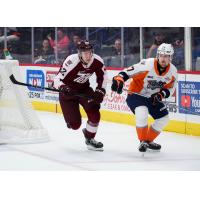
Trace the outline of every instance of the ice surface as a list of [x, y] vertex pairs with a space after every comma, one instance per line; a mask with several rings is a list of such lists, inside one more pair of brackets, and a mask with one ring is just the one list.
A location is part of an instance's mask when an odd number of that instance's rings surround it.
[[161, 152], [157, 153], [146, 153], [143, 158], [141, 154], [138, 151], [138, 141], [134, 127], [126, 125], [107, 122], [101, 122], [96, 139], [104, 143], [104, 152], [96, 152], [87, 150], [81, 129], [85, 127], [86, 119], [83, 119], [82, 126], [79, 130], [75, 131], [67, 129], [62, 115], [48, 112], [41, 112], [37, 111], [38, 115], [42, 122], [44, 127], [47, 128], [51, 138], [51, 141], [47, 143], [19, 145], [0, 145], [0, 169], [3, 170], [93, 170], [91, 171], [100, 170], [200, 170], [200, 137], [188, 136], [174, 133], [164, 132], [157, 138], [156, 142], [160, 143], [162, 146]]

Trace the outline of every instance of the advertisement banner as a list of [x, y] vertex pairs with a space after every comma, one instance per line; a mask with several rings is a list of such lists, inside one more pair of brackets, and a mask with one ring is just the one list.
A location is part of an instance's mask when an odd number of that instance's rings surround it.
[[[178, 84], [173, 96], [163, 101], [164, 102], [169, 111], [170, 119], [175, 120], [185, 121], [187, 116], [187, 120], [194, 122], [200, 122], [200, 76], [198, 75], [178, 74]], [[123, 93], [120, 95], [111, 91], [112, 77], [120, 72], [117, 70], [107, 70], [108, 74], [108, 82], [106, 91], [107, 91], [106, 95], [102, 104], [101, 105], [101, 110], [109, 111], [113, 112], [124, 113], [132, 114], [132, 113], [126, 103], [127, 92], [129, 84], [129, 82], [126, 82]], [[20, 69], [25, 82], [30, 84], [52, 88], [53, 80], [57, 73], [59, 69], [58, 67], [38, 66], [24, 66], [19, 68]], [[29, 96], [32, 100], [40, 102], [44, 102], [55, 104], [59, 104], [59, 97], [57, 92], [47, 91], [30, 87], [28, 87], [29, 91]], [[95, 89], [97, 85], [96, 82], [96, 77], [94, 74], [90, 79], [91, 88]], [[189, 81], [190, 80], [195, 80], [197, 82], [187, 81], [187, 77]]]
[[184, 113], [194, 115], [200, 115], [200, 82], [186, 81], [179, 81], [179, 111], [180, 113]]
[[[27, 71], [26, 80], [28, 81], [25, 81], [29, 84], [36, 86], [44, 87], [45, 85], [45, 79], [44, 74], [42, 70], [27, 70], [26, 73]], [[32, 87], [29, 86], [28, 89], [31, 91], [42, 91], [43, 93], [44, 89], [43, 89]]]
[[[53, 80], [57, 73], [59, 69], [58, 67], [52, 67], [28, 66], [24, 66], [20, 68], [21, 74], [22, 72], [22, 77], [24, 77], [24, 81], [29, 84], [36, 86], [38, 86], [52, 88]], [[29, 97], [32, 100], [40, 102], [45, 102], [50, 103], [57, 104], [59, 100], [59, 97], [57, 92], [50, 91], [38, 88], [30, 87], [28, 87], [29, 93], [28, 92]]]
[[[46, 87], [51, 88], [53, 88], [53, 81], [56, 75], [57, 75], [57, 71], [46, 71]], [[50, 93], [56, 93], [53, 91], [46, 91]]]

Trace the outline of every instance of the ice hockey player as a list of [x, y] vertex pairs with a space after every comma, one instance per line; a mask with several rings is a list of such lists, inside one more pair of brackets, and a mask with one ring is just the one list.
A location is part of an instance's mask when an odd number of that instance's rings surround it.
[[[124, 82], [131, 78], [130, 84], [126, 101], [129, 107], [136, 117], [136, 129], [139, 141], [140, 141], [139, 150], [141, 152], [145, 152], [148, 150], [161, 150], [161, 145], [153, 142], [167, 124], [169, 120], [168, 111], [162, 100], [167, 98], [174, 94], [177, 82], [177, 70], [175, 66], [171, 63], [174, 52], [174, 50], [171, 44], [162, 43], [157, 50], [157, 54], [156, 58], [143, 59], [139, 63], [124, 69], [118, 75], [113, 77], [111, 89], [119, 94], [122, 94]], [[148, 113], [154, 118], [154, 123], [148, 128]]]
[[[94, 139], [97, 132], [98, 127], [100, 120], [100, 105], [104, 97], [106, 92], [107, 74], [105, 68], [104, 63], [101, 57], [93, 53], [93, 47], [91, 43], [87, 40], [83, 40], [78, 43], [78, 53], [70, 55], [66, 59], [63, 63], [57, 75], [54, 80], [54, 87], [60, 90], [59, 97], [61, 107], [67, 127], [76, 130], [80, 128], [81, 124], [81, 114], [79, 109], [79, 105], [82, 105], [87, 115], [88, 119], [86, 126], [87, 127], [82, 130], [85, 137], [85, 142], [89, 150], [103, 151], [103, 144], [100, 142], [98, 142]], [[95, 72], [97, 85], [95, 92], [90, 86], [89, 79]], [[92, 101], [87, 99], [87, 97], [91, 97]], [[83, 96], [78, 96], [77, 94], [81, 95]]]

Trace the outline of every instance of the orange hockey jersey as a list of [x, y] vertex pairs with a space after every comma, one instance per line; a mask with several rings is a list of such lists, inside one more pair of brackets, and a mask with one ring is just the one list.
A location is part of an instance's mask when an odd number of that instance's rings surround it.
[[177, 82], [177, 70], [175, 66], [171, 63], [167, 66], [166, 71], [160, 75], [157, 66], [157, 59], [155, 58], [151, 58], [147, 59], [143, 59], [139, 63], [125, 69], [124, 69], [122, 73], [125, 73], [131, 80], [129, 88], [129, 94], [133, 93], [137, 93], [147, 97], [149, 97], [153, 94], [160, 91], [162, 88], [166, 88], [170, 91], [170, 95], [173, 95]]

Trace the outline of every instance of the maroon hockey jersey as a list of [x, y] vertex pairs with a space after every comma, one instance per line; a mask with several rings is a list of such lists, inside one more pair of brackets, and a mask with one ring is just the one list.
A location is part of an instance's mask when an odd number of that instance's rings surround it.
[[89, 87], [90, 86], [89, 79], [94, 73], [96, 74], [97, 88], [102, 88], [106, 89], [107, 79], [107, 75], [103, 60], [102, 58], [95, 54], [93, 54], [91, 61], [86, 65], [85, 65], [81, 62], [79, 57], [78, 54], [73, 54], [69, 56], [68, 56], [64, 62], [63, 63], [57, 75], [54, 80], [54, 86], [57, 90], [62, 85], [67, 85], [71, 88], [77, 91], [80, 91], [85, 89]]

